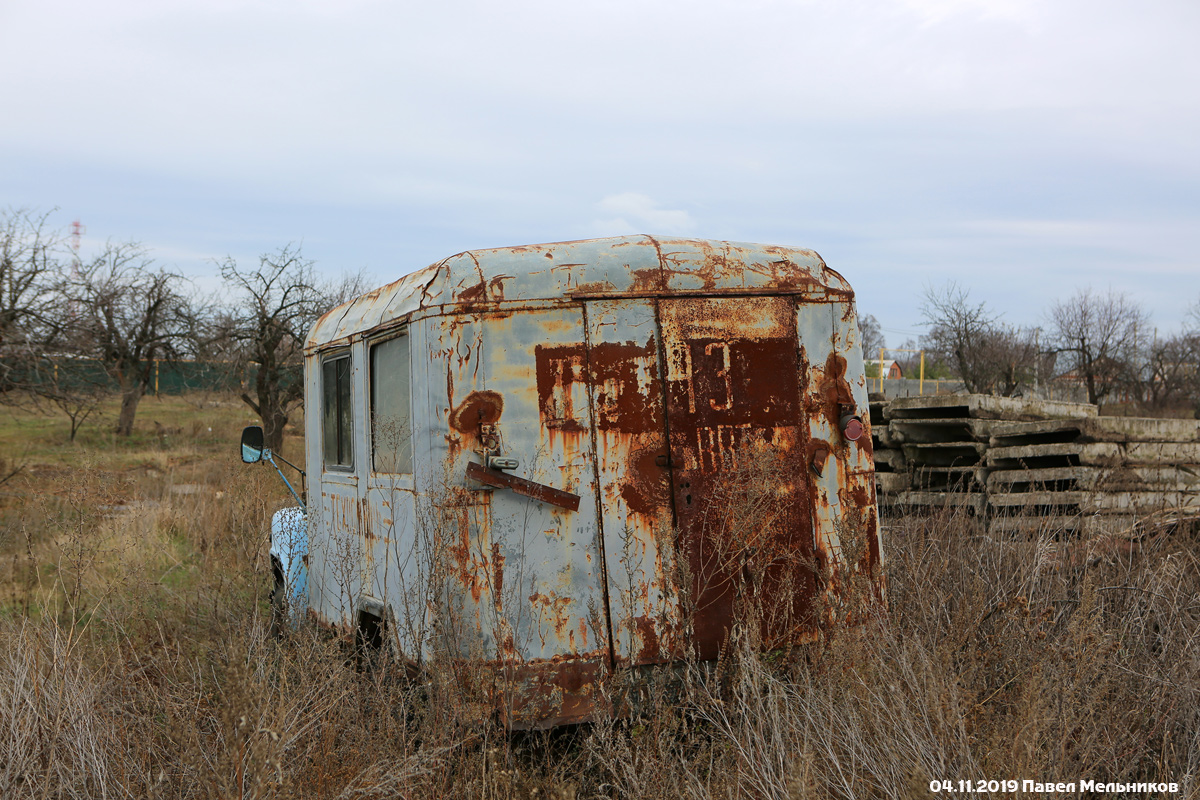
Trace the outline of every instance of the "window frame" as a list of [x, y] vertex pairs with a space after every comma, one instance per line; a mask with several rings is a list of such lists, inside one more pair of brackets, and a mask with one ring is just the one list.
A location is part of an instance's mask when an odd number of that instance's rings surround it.
[[[321, 458], [324, 471], [343, 473], [352, 473], [355, 469], [354, 429], [355, 425], [354, 400], [356, 393], [354, 387], [354, 361], [351, 349], [345, 348], [322, 354], [320, 361], [321, 415]], [[344, 360], [346, 364], [347, 408], [341, 408], [341, 394], [335, 390], [336, 405], [335, 416], [335, 428], [339, 428], [343, 410], [349, 412], [348, 428], [344, 431], [344, 437], [340, 437], [339, 445], [344, 445], [348, 452], [348, 463], [332, 462], [328, 461], [328, 431], [326, 376], [326, 366]], [[337, 447], [338, 456], [341, 457], [341, 447]], [[336, 384], [336, 366], [334, 376]]]
[[[415, 470], [415, 452], [413, 431], [414, 425], [414, 388], [413, 371], [414, 363], [410, 327], [406, 324], [402, 327], [390, 330], [385, 334], [366, 341], [367, 387], [367, 422], [369, 441], [369, 460], [370, 470], [375, 474], [394, 476], [412, 476]], [[407, 339], [408, 375], [407, 388], [408, 434], [408, 471], [389, 472], [380, 470], [377, 465], [376, 456], [377, 441], [375, 415], [375, 348], [401, 338]]]

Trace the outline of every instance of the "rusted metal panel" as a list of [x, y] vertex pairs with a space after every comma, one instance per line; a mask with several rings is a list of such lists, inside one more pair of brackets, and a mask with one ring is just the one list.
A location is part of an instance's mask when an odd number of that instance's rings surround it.
[[322, 316], [310, 331], [307, 339], [309, 346], [320, 346], [400, 320], [419, 309], [434, 306], [445, 301], [436, 282], [445, 269], [438, 264], [418, 270], [381, 288], [368, 292], [352, 301], [334, 308]]
[[661, 334], [666, 361], [667, 412], [671, 454], [671, 476], [680, 553], [689, 564], [692, 645], [701, 660], [716, 658], [737, 618], [758, 619], [764, 646], [771, 648], [792, 643], [797, 629], [808, 623], [815, 592], [810, 507], [802, 456], [807, 431], [800, 393], [801, 370], [793, 300], [788, 297], [664, 299], [659, 302]]
[[587, 361], [595, 430], [601, 523], [603, 527], [614, 657], [618, 664], [636, 665], [662, 663], [685, 651], [685, 620], [681, 602], [685, 569], [677, 557], [666, 427], [665, 396], [655, 300], [630, 298], [587, 302]]
[[[356, 459], [352, 472], [322, 469], [319, 409], [308, 414], [310, 488], [320, 499], [309, 588], [313, 615], [344, 632], [362, 610], [386, 615], [398, 650], [412, 664], [438, 660], [459, 671], [515, 727], [540, 727], [587, 719], [606, 703], [603, 685], [618, 670], [666, 663], [684, 656], [716, 659], [736, 620], [758, 621], [749, 628], [764, 649], [786, 648], [858, 619], [883, 598], [865, 380], [850, 287], [809, 250], [705, 241], [625, 237], [459, 254], [337, 309], [320, 321], [308, 340], [308, 397], [320, 398], [319, 359], [333, 346], [352, 354]], [[403, 324], [411, 344], [412, 474], [386, 475], [371, 469], [370, 346]], [[502, 472], [487, 467], [489, 457], [516, 459], [518, 466]]]
[[[457, 658], [467, 657], [513, 669], [528, 669], [563, 658], [607, 668], [610, 658], [605, 610], [603, 560], [598, 543], [589, 407], [581, 384], [573, 390], [570, 378], [581, 373], [583, 361], [573, 350], [583, 339], [582, 311], [578, 306], [511, 313], [485, 311], [463, 319], [442, 317], [442, 359], [436, 381], [437, 415], [445, 422], [439, 435], [442, 457], [436, 473], [447, 486], [427, 482], [423, 489], [438, 500], [441, 538], [454, 541], [447, 549], [442, 628], [450, 630], [442, 645]], [[578, 511], [502, 489], [493, 491], [466, 477], [470, 468], [476, 475], [488, 453], [518, 458], [520, 478], [555, 490], [552, 500], [561, 501], [568, 494], [578, 498]], [[555, 712], [537, 704], [538, 712], [558, 717], [579, 714], [584, 700], [568, 692]]]
[[471, 251], [452, 256], [332, 310], [320, 319], [308, 336], [308, 349], [371, 331], [414, 313], [454, 307], [480, 310], [527, 301], [593, 297], [642, 297], [679, 294], [793, 294], [820, 301], [853, 296], [848, 284], [813, 251], [789, 247], [655, 237], [642, 235]]
[[[861, 359], [852, 304], [802, 305], [797, 306], [797, 322], [803, 357], [808, 364], [805, 402], [809, 426], [809, 481], [812, 497], [818, 582], [821, 587], [822, 626], [828, 630], [859, 620], [873, 607], [883, 603], [882, 549], [876, 509], [865, 381], [858, 369], [862, 363], [857, 359], [852, 373], [849, 358]], [[856, 441], [846, 440], [839, 423], [847, 408], [860, 411], [866, 430]]]

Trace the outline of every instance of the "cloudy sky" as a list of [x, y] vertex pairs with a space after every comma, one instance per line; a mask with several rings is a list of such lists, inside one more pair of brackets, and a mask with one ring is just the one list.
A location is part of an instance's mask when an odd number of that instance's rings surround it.
[[1048, 303], [1086, 286], [1127, 292], [1147, 307], [1162, 330], [1175, 329], [1200, 295], [1200, 4], [1192, 0], [689, 0], [371, 2], [367, 0], [0, 1], [0, 207], [58, 208], [53, 220], [86, 224], [85, 251], [108, 239], [142, 241], [162, 261], [215, 288], [214, 258], [246, 260], [293, 241], [328, 274], [363, 269], [379, 284], [463, 249], [642, 232], [805, 246], [816, 250], [858, 289], [860, 311], [878, 316], [893, 346], [920, 330], [920, 293], [954, 279], [1016, 324], [1038, 324]]

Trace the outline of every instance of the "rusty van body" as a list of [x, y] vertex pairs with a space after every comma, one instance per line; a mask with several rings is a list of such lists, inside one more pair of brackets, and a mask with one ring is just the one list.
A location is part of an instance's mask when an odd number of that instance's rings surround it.
[[545, 727], [586, 720], [611, 699], [600, 687], [614, 676], [681, 660], [716, 660], [738, 622], [763, 650], [789, 649], [863, 617], [884, 597], [863, 362], [851, 287], [813, 251], [784, 247], [637, 236], [465, 252], [420, 270], [326, 313], [306, 342], [307, 517], [291, 512], [307, 557], [282, 569], [310, 617], [344, 633], [363, 629], [415, 669], [441, 662], [485, 693], [512, 727]]

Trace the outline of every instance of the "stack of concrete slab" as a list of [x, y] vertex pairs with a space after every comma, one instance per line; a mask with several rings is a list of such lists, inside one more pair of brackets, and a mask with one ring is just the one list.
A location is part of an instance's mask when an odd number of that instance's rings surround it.
[[1096, 407], [1091, 405], [972, 394], [900, 398], [890, 402], [884, 410], [889, 441], [902, 452], [908, 485], [896, 494], [893, 505], [905, 509], [939, 508], [948, 506], [963, 507], [980, 516], [988, 512], [986, 455], [994, 426], [1008, 422], [1087, 418], [1096, 416]]
[[1080, 534], [1124, 530], [1146, 515], [1167, 509], [1200, 509], [1200, 422], [1191, 420], [1149, 419], [1122, 417], [1097, 417], [1080, 419], [1003, 423], [992, 426], [987, 458], [987, 487], [992, 517], [990, 527], [997, 532], [1029, 531], [1032, 518], [1059, 531]]
[[885, 418], [886, 401], [870, 401], [870, 420], [877, 495], [877, 502], [881, 510], [885, 510], [894, 504], [899, 494], [909, 488], [909, 477], [906, 467], [903, 451], [893, 438]]

